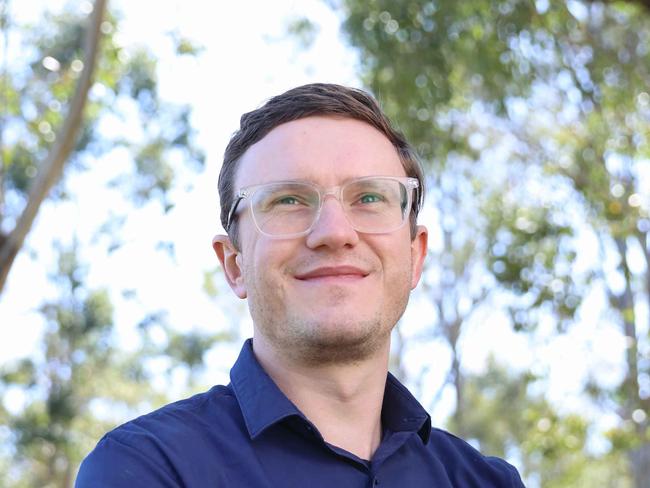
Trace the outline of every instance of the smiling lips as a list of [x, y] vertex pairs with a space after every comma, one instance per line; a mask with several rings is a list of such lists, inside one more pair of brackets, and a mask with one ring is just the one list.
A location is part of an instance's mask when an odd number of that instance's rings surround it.
[[295, 275], [295, 278], [302, 281], [313, 282], [341, 282], [356, 281], [366, 277], [369, 273], [359, 268], [352, 266], [337, 266], [333, 267], [323, 267], [317, 268], [305, 273]]

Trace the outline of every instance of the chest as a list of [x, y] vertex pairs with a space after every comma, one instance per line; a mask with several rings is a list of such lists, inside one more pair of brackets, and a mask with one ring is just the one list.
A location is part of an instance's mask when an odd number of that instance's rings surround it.
[[445, 488], [454, 486], [450, 481], [443, 466], [426, 448], [416, 434], [394, 434], [383, 440], [372, 461], [364, 461], [343, 450], [327, 444], [316, 434], [309, 431], [297, 432], [293, 429], [272, 428], [253, 439], [234, 439], [217, 447], [206, 445], [194, 463], [176, 469], [185, 486], [189, 488], [210, 486], [270, 488], [285, 487], [331, 488], [380, 487], [436, 487]]

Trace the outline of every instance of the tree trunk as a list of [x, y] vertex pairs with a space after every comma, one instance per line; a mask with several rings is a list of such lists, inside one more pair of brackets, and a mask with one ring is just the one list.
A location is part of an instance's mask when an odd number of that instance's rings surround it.
[[[647, 488], [650, 484], [650, 441], [646, 438], [642, 444], [628, 453], [628, 457], [634, 481], [635, 488]], [[638, 236], [644, 255], [646, 268], [645, 273], [645, 292], [649, 311], [650, 309], [650, 243], [648, 239], [649, 232], [641, 232]], [[650, 406], [650, 398], [641, 399], [641, 409], [645, 412], [649, 412]], [[650, 419], [646, 418], [644, 421], [639, 423], [640, 428], [645, 431], [650, 428]], [[650, 330], [650, 322], [647, 329]]]
[[629, 453], [629, 460], [633, 476], [634, 484], [634, 488], [648, 488], [650, 485], [650, 443], [643, 443], [643, 444]]
[[[640, 406], [640, 402], [638, 358], [638, 340], [636, 328], [636, 322], [634, 296], [631, 285], [632, 276], [627, 261], [627, 244], [624, 238], [618, 238], [615, 240], [621, 261], [619, 268], [625, 279], [625, 288], [622, 296], [617, 296], [614, 302], [622, 318], [623, 324], [623, 332], [627, 342], [626, 357], [627, 373], [623, 383], [623, 387], [626, 399], [623, 405], [624, 414], [626, 418], [630, 418], [633, 411]], [[637, 433], [642, 434], [637, 428]]]
[[456, 399], [456, 408], [454, 414], [454, 421], [456, 425], [457, 435], [462, 438], [466, 438], [466, 432], [464, 422], [465, 405], [464, 396], [464, 387], [462, 374], [460, 364], [461, 364], [459, 355], [455, 343], [452, 347], [452, 368]]
[[10, 270], [18, 253], [24, 244], [25, 239], [31, 228], [41, 205], [52, 187], [61, 177], [65, 164], [74, 148], [79, 130], [82, 124], [84, 108], [91, 85], [99, 50], [99, 43], [101, 35], [101, 26], [106, 8], [107, 0], [95, 0], [94, 7], [87, 27], [84, 45], [84, 67], [78, 83], [66, 118], [53, 146], [44, 161], [39, 166], [39, 171], [34, 180], [29, 192], [27, 203], [20, 216], [13, 230], [7, 235], [0, 239], [0, 295], [4, 287]]
[[[622, 296], [617, 296], [613, 302], [621, 315], [623, 323], [623, 332], [628, 342], [626, 354], [627, 373], [623, 383], [623, 391], [625, 395], [622, 412], [626, 419], [630, 419], [634, 422], [637, 438], [641, 442], [640, 446], [629, 451], [628, 456], [633, 477], [635, 488], [648, 488], [650, 484], [650, 445], [647, 441], [647, 433], [648, 419], [638, 422], [634, 420], [633, 413], [636, 409], [642, 409], [646, 403], [640, 394], [639, 373], [639, 355], [635, 310], [635, 298], [631, 284], [632, 276], [627, 261], [627, 244], [624, 238], [617, 238], [615, 241], [621, 260], [619, 267], [625, 278], [625, 288]], [[643, 251], [647, 253], [647, 248]]]
[[[645, 290], [648, 308], [650, 311], [650, 241], [648, 238], [650, 231], [648, 231], [639, 233], [639, 241], [642, 248], [644, 254], [646, 270], [645, 271]], [[650, 313], [648, 319], [648, 329], [650, 332]]]
[[[9, 114], [8, 87], [9, 82], [8, 75], [8, 66], [9, 26], [9, 1], [4, 1], [0, 6], [0, 30], [2, 33], [2, 39], [3, 47], [1, 57], [3, 61], [2, 63], [0, 77], [1, 80], [0, 85], [0, 223], [4, 217], [3, 210], [5, 196], [4, 193], [4, 174], [8, 165], [5, 160], [4, 147], [5, 121], [6, 123], [5, 114]], [[0, 249], [2, 246], [2, 234], [0, 231]]]

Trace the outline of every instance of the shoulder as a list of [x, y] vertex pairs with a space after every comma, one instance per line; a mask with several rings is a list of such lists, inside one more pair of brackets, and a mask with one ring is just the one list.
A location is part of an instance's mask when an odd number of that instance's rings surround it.
[[126, 444], [139, 443], [149, 440], [153, 442], [159, 439], [173, 439], [180, 440], [196, 435], [198, 431], [203, 430], [207, 424], [222, 423], [230, 419], [238, 414], [236, 400], [230, 388], [225, 386], [216, 386], [206, 392], [185, 399], [168, 404], [150, 413], [141, 416], [119, 426], [105, 435], [103, 439], [109, 439]]
[[[237, 403], [229, 387], [217, 386], [208, 391], [167, 405], [123, 424], [104, 435], [95, 448], [84, 460], [80, 468], [76, 487], [95, 486], [180, 486], [176, 465], [178, 459], [191, 459], [193, 454], [200, 455], [206, 444], [215, 442], [210, 437], [216, 432], [222, 433], [241, 429]], [[98, 480], [104, 480], [105, 484], [97, 484]]]
[[441, 429], [432, 428], [429, 446], [433, 453], [441, 462], [454, 486], [491, 486], [520, 488], [524, 486], [516, 468], [501, 458], [483, 455], [467, 442], [448, 432]]

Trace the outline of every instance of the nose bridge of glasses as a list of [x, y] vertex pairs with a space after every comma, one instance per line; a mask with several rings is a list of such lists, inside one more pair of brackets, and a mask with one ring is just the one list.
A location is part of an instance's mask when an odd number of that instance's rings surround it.
[[[313, 225], [319, 225], [323, 219], [323, 211], [326, 206], [328, 196], [329, 196], [338, 201], [339, 206], [344, 218], [348, 225], [352, 225], [349, 214], [342, 196], [342, 191], [343, 185], [334, 187], [325, 189], [326, 188], [320, 188], [320, 204], [317, 213], [314, 217], [314, 221]], [[332, 209], [330, 208], [327, 212], [327, 218], [328, 220], [332, 218]]]
[[337, 187], [325, 188], [320, 188], [321, 198], [321, 207], [325, 202], [328, 196], [332, 196], [335, 199], [343, 206], [342, 193], [342, 186], [335, 186]]

